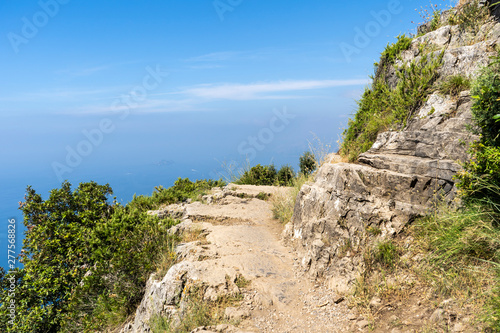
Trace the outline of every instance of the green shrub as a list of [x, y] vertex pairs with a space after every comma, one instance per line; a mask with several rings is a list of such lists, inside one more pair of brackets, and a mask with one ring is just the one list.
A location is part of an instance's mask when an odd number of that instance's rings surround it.
[[480, 5], [478, 0], [474, 0], [466, 3], [458, 7], [454, 14], [449, 16], [448, 23], [451, 25], [458, 25], [461, 30], [470, 32], [475, 35], [479, 30], [482, 25], [487, 21], [490, 16], [489, 10], [487, 6]]
[[475, 101], [472, 110], [474, 120], [479, 129], [479, 133], [483, 136], [481, 140], [484, 144], [494, 146], [500, 146], [500, 124], [495, 117], [500, 113], [500, 53], [491, 63], [491, 64], [483, 69], [478, 77], [472, 85], [472, 94]]
[[370, 88], [366, 88], [358, 105], [358, 109], [353, 119], [348, 121], [348, 128], [344, 130], [340, 153], [350, 161], [355, 161], [360, 154], [368, 150], [376, 139], [379, 133], [391, 127], [404, 127], [410, 118], [426, 99], [432, 90], [433, 85], [438, 76], [437, 69], [441, 66], [444, 53], [442, 51], [438, 56], [424, 55], [419, 59], [399, 69], [397, 74], [399, 79], [396, 87], [391, 89], [387, 83], [382, 79], [375, 80]]
[[256, 197], [256, 198], [260, 200], [267, 201], [269, 199], [270, 195], [270, 194], [262, 192], [259, 192]]
[[277, 180], [279, 185], [282, 186], [291, 186], [293, 183], [294, 178], [295, 180], [295, 173], [292, 167], [288, 165], [283, 165], [280, 169], [277, 174]]
[[408, 50], [411, 45], [412, 39], [413, 38], [408, 37], [404, 34], [402, 35], [397, 36], [397, 40], [396, 42], [392, 44], [388, 44], [385, 49], [382, 53], [382, 57], [390, 64], [394, 64], [396, 59], [398, 58], [402, 51]]
[[[486, 300], [485, 317], [490, 329], [497, 331], [500, 327], [500, 277], [499, 273], [500, 261], [500, 143], [499, 135], [500, 125], [495, 118], [500, 112], [500, 80], [499, 76], [500, 64], [500, 56], [496, 56], [488, 67], [484, 68], [472, 85], [472, 93], [475, 100], [472, 110], [473, 118], [475, 125], [474, 132], [481, 135], [480, 141], [472, 144], [470, 148], [471, 159], [463, 164], [463, 170], [456, 175], [463, 205], [460, 210], [441, 213], [435, 218], [423, 219], [418, 225], [420, 234], [425, 236], [432, 252], [431, 264], [443, 271], [440, 277], [433, 277], [444, 282], [438, 283], [444, 291], [450, 293], [461, 288], [469, 288], [470, 281], [477, 280], [477, 276], [470, 276], [469, 266], [484, 267], [486, 272], [475, 288], [481, 290], [486, 286], [492, 286], [491, 290], [487, 290], [479, 296]], [[462, 277], [469, 276], [468, 280]]]
[[304, 175], [308, 175], [315, 171], [317, 167], [317, 162], [312, 152], [308, 151], [306, 151], [301, 157], [300, 155], [299, 161], [300, 173]]
[[471, 83], [469, 79], [460, 74], [458, 74], [449, 77], [445, 80], [440, 83], [438, 88], [440, 93], [444, 95], [448, 95], [457, 96], [462, 91], [470, 89]]
[[418, 219], [414, 224], [414, 230], [413, 234], [425, 250], [425, 260], [420, 265], [418, 272], [428, 281], [435, 291], [448, 298], [453, 297], [462, 301], [481, 300], [480, 305], [484, 307], [482, 313], [478, 313], [478, 319], [482, 319], [491, 328], [500, 328], [499, 306], [500, 300], [500, 277], [497, 272], [500, 262], [500, 230], [498, 224], [500, 216], [498, 209], [494, 209], [486, 200], [469, 200], [457, 211], [444, 206], [434, 215]]
[[[51, 190], [49, 198], [45, 200], [30, 187], [27, 188], [26, 201], [20, 205], [24, 215], [24, 224], [26, 228], [23, 251], [20, 259], [24, 266], [18, 274], [23, 277], [19, 282], [16, 294], [16, 319], [13, 326], [0, 327], [1, 332], [58, 332], [70, 311], [68, 305], [74, 290], [83, 278], [88, 269], [94, 265], [94, 248], [90, 241], [94, 228], [112, 215], [113, 211], [106, 198], [113, 192], [109, 185], [99, 185], [94, 182], [80, 184], [73, 192], [69, 183], [65, 181], [60, 189]], [[6, 316], [9, 311], [7, 307], [9, 297], [3, 288], [0, 292], [0, 317]], [[2, 277], [8, 280], [10, 275]]]
[[498, 189], [500, 185], [500, 124], [495, 117], [500, 113], [500, 54], [492, 61], [490, 65], [482, 70], [477, 78], [472, 85], [472, 93], [475, 100], [472, 110], [473, 118], [475, 125], [474, 132], [481, 135], [480, 141], [471, 145], [470, 152], [472, 159], [463, 164], [463, 171], [457, 174], [456, 178], [458, 181], [457, 187], [461, 190], [464, 201], [475, 199], [487, 200], [491, 203], [500, 203], [500, 195]]
[[500, 206], [500, 194], [499, 190], [500, 184], [500, 147], [487, 146], [481, 143], [474, 143], [470, 151], [473, 157], [471, 160], [463, 164], [463, 170], [455, 176], [458, 181], [457, 186], [460, 190], [463, 198], [466, 201], [473, 199], [489, 200], [493, 203], [495, 202]]
[[[148, 215], [146, 210], [165, 203], [175, 203], [189, 198], [196, 199], [213, 187], [222, 186], [224, 182], [208, 180], [192, 182], [187, 179], [179, 179], [170, 189], [158, 188], [151, 197], [138, 196], [125, 206], [108, 202], [108, 196], [112, 194], [112, 189], [107, 185], [99, 185], [94, 182], [82, 183], [73, 191], [69, 182], [64, 182], [60, 189], [51, 190], [49, 198], [45, 200], [28, 186], [25, 202], [21, 203], [26, 231], [21, 259], [24, 267], [8, 273], [0, 269], [0, 332], [88, 332], [112, 330], [118, 326], [133, 313], [142, 298], [147, 280], [152, 273], [164, 271], [175, 261], [174, 247], [179, 240], [167, 231], [179, 221]], [[16, 280], [16, 320], [13, 326], [7, 323], [10, 298], [7, 287], [12, 279]]]
[[393, 267], [397, 261], [399, 257], [399, 250], [397, 246], [393, 242], [389, 240], [390, 241], [385, 241], [377, 244], [374, 251], [373, 258], [374, 262], [388, 268]]
[[129, 205], [142, 210], [150, 210], [158, 208], [161, 205], [166, 204], [166, 205], [185, 201], [189, 199], [201, 201], [201, 197], [209, 192], [212, 188], [226, 186], [225, 182], [221, 180], [197, 180], [194, 182], [185, 177], [185, 179], [179, 178], [177, 179], [172, 187], [166, 188], [162, 186], [155, 187], [154, 193], [150, 196], [139, 195], [141, 196], [134, 196]]
[[271, 165], [263, 166], [259, 164], [255, 166], [244, 172], [242, 176], [235, 182], [236, 184], [259, 185], [274, 185], [277, 180], [277, 172], [275, 166]]
[[439, 28], [440, 27], [441, 17], [441, 10], [434, 10], [432, 13], [432, 17], [430, 21], [430, 31], [433, 31]]

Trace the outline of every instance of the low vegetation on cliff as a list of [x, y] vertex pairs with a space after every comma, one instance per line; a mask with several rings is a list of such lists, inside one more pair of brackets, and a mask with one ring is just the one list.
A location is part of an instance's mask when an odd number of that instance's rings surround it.
[[[471, 145], [469, 151], [471, 159], [462, 164], [463, 170], [455, 176], [459, 200], [454, 207], [439, 205], [433, 214], [417, 220], [396, 239], [383, 242], [367, 249], [364, 258], [365, 270], [358, 281], [353, 302], [370, 313], [370, 301], [377, 296], [389, 299], [411, 299], [412, 290], [427, 291], [443, 299], [451, 298], [461, 306], [466, 306], [476, 312], [475, 323], [487, 332], [500, 332], [500, 97], [500, 51], [487, 67], [483, 68], [473, 80], [460, 74], [440, 79], [436, 75], [441, 59], [435, 56], [425, 61], [409, 65], [414, 71], [408, 70], [408, 66], [397, 67], [399, 81], [393, 89], [382, 77], [377, 77], [359, 102], [359, 109], [344, 132], [344, 140], [341, 146], [341, 153], [352, 161], [356, 161], [359, 155], [371, 147], [378, 133], [387, 129], [397, 130], [403, 128], [418, 104], [424, 102], [428, 94], [435, 91], [455, 97], [462, 91], [470, 89], [474, 103], [472, 108], [473, 122], [470, 131], [480, 136], [479, 140]], [[435, 30], [445, 23], [452, 23], [472, 33], [477, 33], [478, 24], [486, 20], [485, 7], [478, 7], [476, 2], [470, 2], [451, 11], [446, 22], [440, 15], [432, 15], [427, 31]], [[407, 44], [407, 40], [400, 36], [395, 45], [388, 46], [382, 55], [382, 63], [390, 63]], [[416, 276], [419, 282], [411, 281], [396, 285], [386, 282], [399, 276]], [[413, 96], [400, 105], [400, 96]], [[416, 241], [408, 244], [408, 239]], [[431, 326], [424, 329], [433, 330]]]
[[[143, 295], [147, 279], [156, 271], [166, 271], [175, 261], [175, 247], [179, 240], [167, 230], [178, 222], [172, 219], [163, 219], [147, 214], [147, 210], [189, 199], [199, 200], [210, 188], [225, 185], [222, 181], [202, 180], [193, 182], [188, 179], [179, 179], [168, 189], [159, 186], [151, 196], [137, 196], [126, 206], [108, 200], [113, 191], [109, 185], [99, 185], [95, 182], [83, 183], [73, 190], [68, 182], [63, 183], [61, 188], [52, 190], [48, 199], [44, 199], [29, 186], [25, 200], [21, 205], [27, 230], [21, 260], [24, 267], [8, 273], [0, 269], [0, 332], [94, 332], [119, 326], [134, 312]], [[17, 319], [8, 325], [9, 303], [15, 301]], [[8, 286], [14, 280], [16, 285], [17, 295], [8, 294]]]

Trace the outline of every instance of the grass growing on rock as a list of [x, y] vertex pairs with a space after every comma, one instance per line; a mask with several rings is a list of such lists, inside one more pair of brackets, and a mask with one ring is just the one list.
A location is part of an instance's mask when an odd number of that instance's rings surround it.
[[449, 77], [438, 85], [438, 90], [441, 94], [446, 95], [450, 95], [456, 97], [461, 92], [470, 89], [471, 85], [471, 81], [467, 78], [460, 74], [458, 74]]
[[400, 56], [401, 52], [406, 50], [410, 47], [412, 40], [412, 38], [407, 36], [405, 34], [397, 36], [397, 40], [396, 42], [392, 44], [388, 44], [385, 49], [382, 53], [382, 57], [390, 64], [394, 64], [396, 60]]
[[425, 55], [398, 69], [397, 74], [399, 80], [395, 88], [391, 88], [389, 84], [382, 78], [375, 79], [371, 87], [367, 88], [358, 103], [358, 109], [353, 118], [349, 120], [348, 127], [343, 133], [343, 139], [340, 151], [341, 155], [351, 162], [356, 161], [359, 155], [370, 148], [380, 132], [391, 129], [398, 129], [403, 128], [432, 91], [433, 86], [438, 77], [437, 69], [441, 66], [444, 53], [442, 52], [436, 55], [431, 54]]
[[281, 223], [285, 224], [291, 221], [297, 197], [299, 193], [302, 186], [303, 185], [312, 179], [311, 175], [300, 174], [293, 182], [293, 188], [291, 191], [285, 192], [280, 191], [272, 195], [270, 199], [272, 206], [273, 218], [278, 219]]
[[242, 294], [232, 295], [219, 295], [216, 300], [206, 300], [203, 296], [205, 291], [203, 286], [194, 286], [187, 292], [186, 301], [183, 314], [179, 324], [173, 323], [170, 318], [157, 315], [151, 318], [150, 323], [152, 333], [188, 333], [197, 327], [217, 325], [223, 323], [230, 323], [224, 316], [226, 307], [234, 306], [240, 303], [242, 299]]

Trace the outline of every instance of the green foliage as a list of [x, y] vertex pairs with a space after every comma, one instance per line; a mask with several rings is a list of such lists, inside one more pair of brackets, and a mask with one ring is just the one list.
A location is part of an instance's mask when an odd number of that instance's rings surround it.
[[440, 83], [438, 88], [440, 93], [444, 95], [448, 95], [457, 96], [462, 91], [470, 89], [471, 83], [469, 79], [460, 74], [458, 74], [449, 77], [445, 80]]
[[235, 283], [237, 287], [241, 289], [244, 288], [245, 288], [250, 285], [251, 281], [252, 280], [247, 280], [244, 276], [240, 275], [239, 274], [236, 278]]
[[453, 14], [449, 16], [448, 23], [451, 25], [458, 25], [461, 30], [470, 32], [475, 35], [480, 29], [481, 25], [485, 23], [490, 16], [489, 10], [487, 6], [480, 5], [478, 0], [474, 0], [466, 3], [458, 7]]
[[430, 31], [433, 31], [439, 28], [440, 26], [441, 10], [434, 10], [432, 13], [432, 17], [430, 21]]
[[173, 325], [169, 318], [158, 316], [151, 317], [150, 324], [152, 333], [188, 333], [197, 327], [206, 326], [214, 326], [227, 321], [224, 318], [225, 307], [234, 306], [240, 302], [242, 298], [241, 293], [234, 296], [219, 296], [215, 301], [203, 299], [204, 288], [199, 286], [193, 286], [187, 293], [187, 301], [179, 325]]
[[500, 147], [488, 146], [481, 143], [476, 143], [471, 146], [472, 159], [463, 165], [464, 170], [458, 173], [455, 178], [458, 180], [457, 186], [461, 191], [462, 196], [465, 201], [473, 199], [491, 200], [493, 202], [497, 202], [500, 206], [500, 194], [499, 190], [500, 184]]
[[430, 282], [435, 291], [446, 297], [462, 298], [466, 301], [475, 300], [482, 300], [483, 312], [477, 314], [492, 328], [500, 328], [499, 306], [500, 302], [500, 277], [498, 273], [498, 269], [500, 262], [500, 230], [498, 222], [500, 222], [500, 210], [486, 198], [481, 199], [469, 200], [459, 209], [452, 209], [442, 206], [435, 215], [418, 219], [414, 224], [414, 235], [419, 243], [425, 250], [425, 260], [419, 269], [421, 275]]
[[150, 210], [158, 208], [162, 204], [166, 205], [179, 202], [183, 202], [188, 199], [197, 200], [201, 200], [201, 197], [210, 191], [211, 188], [225, 186], [225, 182], [221, 180], [197, 180], [193, 182], [187, 178], [183, 179], [179, 177], [171, 188], [165, 188], [162, 186], [156, 187], [155, 190], [151, 196], [139, 195], [141, 196], [135, 196], [129, 205], [142, 210]]
[[[109, 185], [99, 185], [94, 182], [82, 183], [75, 191], [71, 191], [71, 184], [64, 182], [61, 188], [52, 190], [49, 197], [46, 201], [30, 187], [27, 188], [26, 200], [22, 205], [26, 229], [23, 252], [21, 259], [24, 266], [19, 287], [21, 291], [16, 298], [18, 318], [13, 326], [3, 327], [0, 330], [6, 332], [58, 332], [68, 312], [68, 306], [73, 290], [82, 279], [88, 268], [93, 265], [94, 248], [87, 242], [97, 224], [111, 216], [112, 208], [107, 201], [107, 196], [113, 193]], [[5, 293], [0, 295], [2, 305], [6, 303]], [[0, 311], [4, 313], [8, 310], [3, 305]]]
[[442, 210], [441, 214], [420, 219], [416, 225], [419, 233], [428, 240], [428, 245], [432, 250], [432, 261], [439, 265], [449, 265], [454, 262], [460, 262], [464, 260], [475, 260], [479, 259], [497, 262], [500, 262], [500, 230], [498, 226], [500, 216], [499, 212], [492, 209], [480, 201], [476, 201], [468, 204], [459, 210], [453, 211]]
[[[463, 205], [458, 211], [450, 211], [442, 210], [440, 214], [420, 220], [417, 224], [417, 234], [424, 238], [431, 254], [430, 265], [443, 273], [439, 276], [433, 275], [443, 293], [450, 294], [462, 289], [470, 287], [470, 281], [478, 280], [477, 273], [472, 277], [468, 267], [482, 267], [486, 272], [475, 288], [480, 290], [474, 292], [486, 300], [485, 317], [490, 329], [496, 330], [500, 329], [500, 278], [498, 270], [500, 266], [500, 142], [499, 137], [500, 125], [495, 117], [500, 113], [499, 101], [500, 97], [500, 56], [496, 56], [488, 67], [484, 68], [472, 85], [472, 92], [475, 102], [472, 108], [473, 117], [476, 127], [474, 131], [481, 136], [481, 140], [470, 145], [471, 160], [463, 164], [463, 170], [456, 175]], [[493, 285], [490, 290], [483, 291], [484, 286]]]
[[307, 176], [308, 175], [315, 171], [317, 167], [317, 163], [315, 158], [312, 152], [308, 151], [306, 151], [301, 157], [300, 155], [299, 161], [300, 173]]
[[278, 191], [271, 196], [271, 200], [272, 206], [273, 217], [283, 223], [287, 223], [291, 221], [293, 215], [293, 211], [295, 206], [296, 200], [302, 186], [311, 179], [311, 175], [307, 176], [303, 174], [299, 174], [299, 176], [293, 180], [292, 189], [287, 191]]
[[399, 80], [397, 86], [391, 90], [389, 85], [381, 79], [375, 80], [371, 87], [366, 89], [361, 99], [358, 103], [358, 109], [353, 119], [349, 120], [348, 127], [343, 133], [343, 140], [340, 153], [351, 161], [355, 161], [360, 154], [368, 150], [376, 139], [379, 133], [391, 127], [404, 127], [409, 119], [422, 104], [430, 93], [438, 75], [437, 70], [442, 63], [443, 51], [438, 56], [424, 55], [418, 60], [400, 68], [397, 73]]
[[[109, 220], [95, 228], [92, 240], [94, 250], [94, 264], [89, 275], [84, 278], [81, 285], [76, 288], [71, 304], [72, 310], [65, 323], [70, 325], [71, 331], [77, 332], [81, 331], [81, 327], [98, 330], [107, 327], [112, 327], [120, 324], [134, 311], [142, 298], [147, 280], [152, 272], [156, 272], [163, 254], [174, 252], [174, 247], [178, 240], [173, 236], [168, 234], [168, 229], [178, 222], [171, 219], [160, 219], [132, 206], [123, 207], [119, 206]], [[88, 308], [89, 303], [94, 304], [93, 308]], [[79, 324], [76, 328], [75, 323]]]
[[472, 92], [475, 102], [472, 108], [473, 119], [476, 126], [475, 132], [481, 135], [481, 141], [471, 145], [470, 152], [473, 159], [463, 164], [463, 171], [456, 176], [458, 182], [457, 186], [461, 191], [465, 201], [472, 199], [488, 200], [492, 203], [496, 202], [500, 202], [500, 195], [498, 191], [500, 184], [500, 124], [495, 117], [500, 113], [500, 54], [492, 61], [490, 65], [482, 70], [472, 86]]
[[235, 182], [236, 184], [259, 185], [274, 185], [277, 179], [277, 173], [276, 169], [274, 165], [270, 165], [264, 166], [257, 164], [257, 165], [244, 172], [244, 174]]
[[403, 35], [399, 35], [397, 36], [397, 40], [396, 42], [392, 44], [388, 44], [385, 49], [382, 53], [382, 57], [390, 64], [394, 64], [396, 59], [398, 58], [402, 51], [408, 50], [411, 44], [412, 38], [408, 37], [404, 34]]
[[394, 266], [397, 261], [399, 257], [399, 250], [397, 246], [393, 242], [389, 240], [390, 241], [385, 241], [377, 244], [374, 251], [373, 256], [373, 261], [385, 267], [389, 268]]
[[291, 186], [293, 183], [294, 178], [295, 180], [295, 173], [292, 167], [288, 165], [283, 165], [280, 169], [277, 174], [277, 181], [280, 186]]
[[471, 92], [475, 100], [472, 110], [474, 120], [478, 127], [482, 136], [482, 142], [487, 145], [496, 146], [500, 146], [500, 124], [495, 117], [500, 113], [500, 53], [491, 63], [480, 72], [480, 74], [473, 84]]
[[[177, 221], [159, 218], [147, 214], [146, 210], [164, 203], [172, 203], [198, 197], [213, 186], [222, 186], [222, 181], [200, 181], [192, 182], [187, 179], [179, 179], [171, 189], [158, 188], [152, 197], [137, 196], [129, 205], [110, 204], [107, 197], [113, 193], [109, 185], [99, 185], [94, 182], [82, 183], [73, 191], [69, 182], [64, 182], [60, 189], [53, 189], [46, 201], [30, 187], [27, 188], [26, 200], [21, 204], [26, 232], [21, 258], [24, 268], [7, 273], [0, 269], [0, 332], [92, 332], [115, 328], [134, 312], [143, 295], [147, 279], [153, 272], [164, 271], [175, 261], [174, 247], [178, 240], [167, 232]], [[16, 319], [13, 326], [8, 323], [9, 301], [8, 287], [12, 280], [16, 280]]]
[[256, 197], [256, 198], [260, 200], [267, 201], [270, 195], [270, 194], [265, 193], [263, 192], [259, 192]]

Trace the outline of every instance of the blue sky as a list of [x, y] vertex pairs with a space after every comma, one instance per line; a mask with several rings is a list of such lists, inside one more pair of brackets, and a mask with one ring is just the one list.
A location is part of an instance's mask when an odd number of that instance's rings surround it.
[[[93, 179], [110, 181], [125, 201], [134, 193], [151, 193], [153, 186], [162, 183], [168, 184], [178, 176], [200, 178], [215, 176], [224, 161], [244, 161], [253, 148], [251, 163], [297, 164], [299, 156], [316, 136], [334, 149], [348, 118], [355, 110], [355, 101], [369, 82], [368, 78], [385, 45], [400, 34], [414, 31], [420, 19], [417, 9], [430, 4], [426, 1], [394, 0], [387, 1], [207, 0], [163, 0], [137, 1], [57, 0], [23, 1], [5, 0], [0, 2], [0, 130], [0, 182], [2, 218], [14, 215], [25, 186], [30, 184], [43, 191], [59, 186], [62, 179], [68, 179], [73, 183]], [[280, 121], [278, 113], [290, 115], [289, 121]], [[258, 140], [258, 145], [251, 146], [252, 137]], [[439, 3], [440, 8], [450, 3], [446, 0]]]

